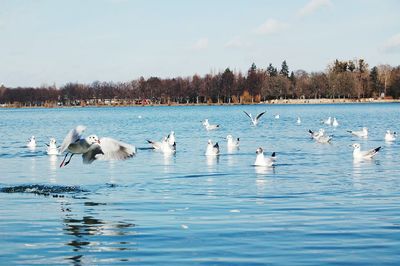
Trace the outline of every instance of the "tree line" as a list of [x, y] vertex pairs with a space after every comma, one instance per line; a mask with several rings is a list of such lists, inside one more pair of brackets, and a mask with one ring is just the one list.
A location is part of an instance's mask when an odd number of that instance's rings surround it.
[[217, 103], [255, 103], [275, 99], [307, 99], [330, 98], [349, 98], [353, 99], [387, 97], [400, 98], [400, 66], [380, 65], [371, 68], [363, 59], [355, 59], [346, 61], [336, 60], [327, 66], [325, 71], [307, 73], [303, 70], [290, 71], [287, 62], [283, 61], [279, 69], [270, 64], [265, 69], [259, 68], [253, 63], [246, 73], [234, 72], [227, 67], [223, 72], [211, 73], [201, 76], [196, 74], [190, 77], [163, 78], [151, 77], [146, 79], [142, 77], [128, 82], [102, 82], [96, 81], [90, 84], [74, 83], [68, 83], [59, 88], [55, 86], [43, 86], [38, 88], [28, 87], [11, 88], [0, 86], [0, 103], [16, 106], [49, 106], [60, 105], [64, 106], [79, 105], [126, 104]]

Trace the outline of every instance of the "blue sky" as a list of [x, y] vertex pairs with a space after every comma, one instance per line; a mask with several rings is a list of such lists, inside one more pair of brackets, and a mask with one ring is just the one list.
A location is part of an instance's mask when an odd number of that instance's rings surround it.
[[29, 1], [13, 0], [0, 0], [0, 83], [10, 87], [52, 85], [61, 86], [68, 82], [127, 81], [141, 77], [159, 76], [163, 78], [223, 71], [226, 67], [245, 73], [253, 62], [260, 68], [266, 68], [270, 63], [279, 68], [283, 60], [287, 60], [290, 70], [322, 71], [336, 58], [343, 60], [364, 58], [370, 66], [381, 64], [400, 65], [400, 1], [392, 0], [303, 0], [299, 1], [237, 0], [93, 0], [72, 1], [34, 0]]

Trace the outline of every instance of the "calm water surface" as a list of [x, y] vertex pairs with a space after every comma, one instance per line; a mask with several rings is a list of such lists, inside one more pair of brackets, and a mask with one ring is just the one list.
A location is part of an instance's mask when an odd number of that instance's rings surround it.
[[[400, 192], [399, 141], [390, 144], [383, 141], [386, 129], [399, 130], [400, 104], [349, 104], [345, 105], [264, 105], [242, 106], [91, 108], [47, 109], [0, 109], [0, 256], [1, 264], [80, 265], [249, 265], [394, 264], [400, 264]], [[50, 157], [45, 152], [45, 145], [50, 137], [55, 137], [60, 144], [67, 132], [79, 124], [87, 125], [87, 134], [95, 133], [100, 136], [109, 136], [135, 145], [139, 149], [136, 157], [122, 162], [97, 161], [90, 165], [83, 165], [80, 156], [75, 156], [67, 167], [59, 169], [62, 157]], [[147, 149], [146, 139], [159, 140], [171, 131], [175, 131], [177, 139], [177, 154], [169, 157]], [[382, 146], [382, 150], [374, 160], [354, 163], [350, 144], [359, 141], [364, 149]], [[271, 169], [253, 167], [255, 149], [260, 146], [269, 153], [277, 152], [277, 165]], [[334, 136], [332, 144], [319, 144], [310, 139], [307, 130], [321, 127]], [[204, 154], [208, 138], [219, 142], [222, 154], [216, 159], [205, 158]], [[357, 129], [368, 126], [371, 134], [367, 140], [357, 139], [345, 131], [349, 129]], [[227, 151], [225, 138], [228, 133], [241, 139], [240, 150]], [[242, 110], [255, 114], [267, 110], [258, 127], [253, 128]], [[199, 122], [205, 118], [222, 126], [218, 131], [206, 132]], [[319, 120], [335, 115], [341, 125], [336, 129], [322, 125]], [[31, 135], [36, 135], [38, 146], [35, 151], [30, 151], [24, 146]], [[296, 125], [297, 116], [301, 116], [302, 124]], [[280, 120], [274, 119], [274, 115], [280, 113]]]

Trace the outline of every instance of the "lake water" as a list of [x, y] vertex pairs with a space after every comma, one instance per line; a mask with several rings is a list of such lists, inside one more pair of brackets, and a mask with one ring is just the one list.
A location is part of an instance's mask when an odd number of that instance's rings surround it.
[[[43, 109], [0, 109], [0, 248], [1, 264], [80, 265], [285, 265], [357, 264], [364, 265], [400, 263], [400, 142], [387, 143], [383, 140], [386, 129], [399, 131], [400, 104], [342, 104], [337, 105], [279, 105], [93, 108]], [[96, 161], [90, 165], [84, 165], [80, 156], [74, 156], [70, 164], [63, 168], [59, 168], [62, 157], [50, 157], [45, 152], [45, 145], [50, 137], [55, 137], [60, 144], [68, 131], [80, 124], [88, 126], [85, 135], [94, 133], [115, 138], [139, 147], [137, 156], [128, 160], [115, 162]], [[172, 130], [176, 131], [177, 151], [175, 156], [167, 156], [147, 149], [146, 139], [160, 140]], [[382, 151], [371, 161], [353, 162], [351, 143], [360, 142], [363, 149], [382, 146]], [[269, 154], [275, 150], [278, 164], [272, 168], [253, 167], [255, 152], [260, 145]], [[334, 136], [331, 144], [319, 144], [309, 138], [308, 129], [317, 130], [322, 127]], [[220, 142], [221, 154], [218, 158], [208, 158], [204, 155], [208, 139]], [[227, 152], [225, 138], [228, 133], [241, 138], [240, 150]], [[258, 127], [252, 127], [243, 110], [254, 114], [267, 110]], [[370, 131], [369, 139], [362, 140], [351, 136], [346, 130], [357, 130], [366, 125]], [[200, 121], [206, 118], [222, 126], [218, 131], [206, 132]], [[336, 129], [319, 123], [329, 116], [336, 116], [340, 124]], [[38, 145], [35, 151], [28, 150], [25, 145], [30, 135], [35, 135]], [[297, 116], [301, 116], [302, 124], [296, 125]], [[280, 114], [280, 119], [274, 119], [274, 114]]]

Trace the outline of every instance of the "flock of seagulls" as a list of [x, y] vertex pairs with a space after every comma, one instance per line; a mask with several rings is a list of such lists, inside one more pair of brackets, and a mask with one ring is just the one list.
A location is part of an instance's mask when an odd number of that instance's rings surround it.
[[[50, 138], [46, 151], [47, 155], [61, 155], [66, 153], [59, 167], [67, 166], [74, 155], [82, 155], [82, 160], [84, 164], [89, 164], [96, 160], [124, 160], [136, 155], [137, 151], [135, 146], [107, 137], [100, 138], [96, 135], [82, 136], [87, 127], [80, 125], [69, 131], [60, 146], [57, 146], [56, 138]], [[171, 131], [168, 135], [164, 137], [159, 141], [147, 140], [151, 147], [150, 148], [161, 152], [165, 154], [174, 154], [176, 151], [176, 141], [175, 132]], [[269, 156], [265, 156], [263, 148], [259, 147], [256, 151], [256, 158], [253, 165], [256, 166], [270, 167], [274, 165], [276, 160], [276, 153], [274, 152]], [[353, 148], [353, 159], [371, 159], [380, 151], [381, 147], [377, 147], [363, 152], [359, 143], [350, 144]], [[312, 139], [319, 143], [330, 143], [334, 136], [326, 134], [325, 130], [321, 128], [317, 132], [310, 129], [308, 131]], [[209, 138], [205, 153], [206, 156], [218, 156], [220, 153], [220, 148], [218, 142], [215, 143]], [[226, 136], [228, 152], [239, 148], [240, 142], [240, 138], [235, 138], [230, 134]], [[368, 128], [364, 127], [359, 131], [348, 130], [347, 132], [355, 136], [363, 139], [368, 138]], [[243, 111], [250, 119], [253, 126], [258, 126], [261, 117], [267, 112], [264, 111], [253, 117], [251, 113]], [[210, 124], [209, 119], [203, 119], [202, 124], [207, 131], [216, 130], [220, 127], [218, 124]], [[335, 127], [340, 125], [335, 117], [328, 117], [328, 119], [320, 121], [324, 124]], [[397, 133], [387, 129], [385, 136], [385, 141], [392, 142], [396, 140]], [[36, 140], [34, 135], [27, 142], [28, 149], [35, 149], [36, 145]], [[298, 116], [295, 124], [300, 125], [302, 120]], [[279, 119], [279, 114], [275, 114], [275, 119]]]

